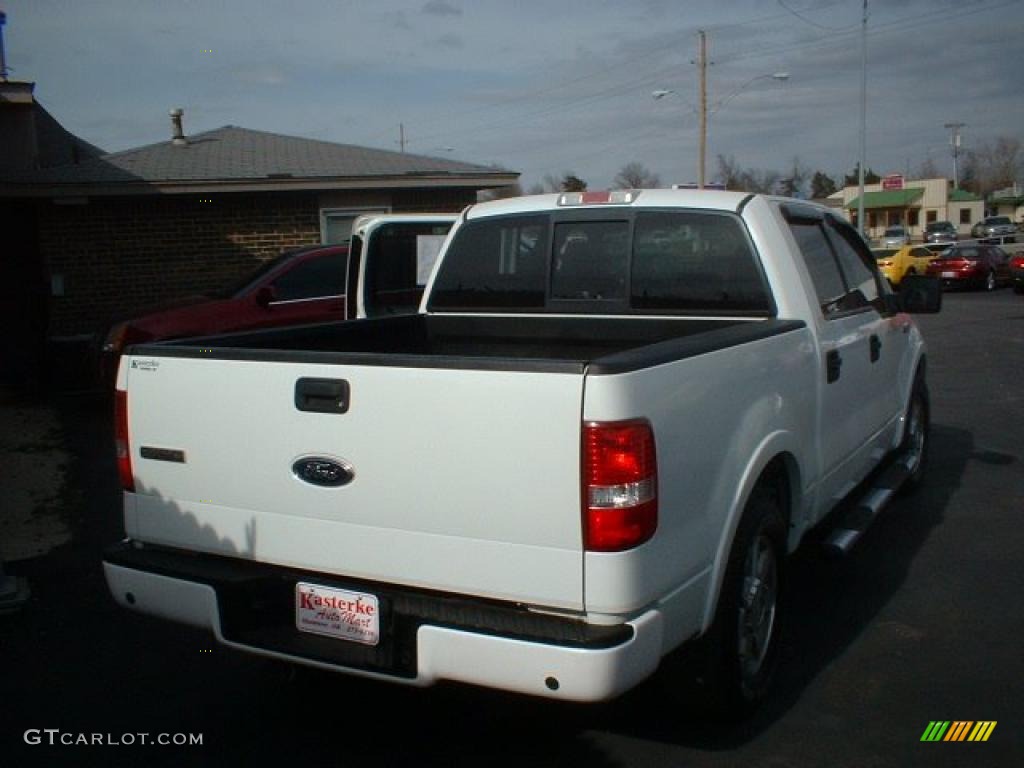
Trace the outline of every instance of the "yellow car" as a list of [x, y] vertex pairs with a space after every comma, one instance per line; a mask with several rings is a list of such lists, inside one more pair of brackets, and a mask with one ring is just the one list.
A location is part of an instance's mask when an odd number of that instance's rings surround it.
[[881, 271], [893, 286], [898, 286], [905, 275], [912, 274], [924, 275], [929, 262], [936, 257], [935, 253], [921, 246], [906, 245], [896, 249], [883, 249], [874, 251], [878, 266]]

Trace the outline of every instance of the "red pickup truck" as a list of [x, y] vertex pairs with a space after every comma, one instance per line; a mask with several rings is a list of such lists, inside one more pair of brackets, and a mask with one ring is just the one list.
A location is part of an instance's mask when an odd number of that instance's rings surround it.
[[285, 252], [218, 296], [194, 299], [115, 324], [107, 334], [101, 350], [101, 376], [104, 383], [112, 382], [122, 350], [133, 344], [166, 339], [211, 335], [260, 328], [308, 324], [390, 314], [404, 314], [417, 311], [428, 275], [456, 214], [379, 214], [359, 217], [354, 223], [351, 245], [313, 245]]

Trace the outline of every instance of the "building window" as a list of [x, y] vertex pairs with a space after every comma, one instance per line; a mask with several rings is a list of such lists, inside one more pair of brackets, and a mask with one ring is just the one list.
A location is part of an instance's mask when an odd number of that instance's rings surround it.
[[898, 210], [890, 210], [888, 213], [888, 222], [887, 226], [894, 226], [902, 224], [902, 212]]
[[324, 244], [348, 244], [352, 235], [352, 226], [356, 218], [360, 215], [374, 213], [387, 213], [387, 210], [376, 208], [354, 209], [321, 209], [321, 239]]
[[869, 228], [873, 230], [878, 227], [878, 218], [877, 213], [873, 212], [869, 212]]
[[919, 223], [919, 211], [915, 209], [908, 210], [907, 222], [909, 227], [917, 227]]
[[960, 210], [960, 224], [969, 225], [971, 222], [971, 212], [969, 208], [964, 208]]
[[926, 214], [926, 223], [933, 223], [937, 221], [937, 211], [933, 210], [929, 210]]

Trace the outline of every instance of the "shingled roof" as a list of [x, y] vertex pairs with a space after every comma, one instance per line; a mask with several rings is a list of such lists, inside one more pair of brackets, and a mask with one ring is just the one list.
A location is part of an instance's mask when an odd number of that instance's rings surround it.
[[444, 159], [276, 134], [228, 125], [188, 137], [186, 145], [168, 141], [106, 155], [82, 163], [4, 175], [0, 188], [16, 188], [27, 194], [90, 194], [163, 193], [221, 190], [343, 189], [388, 186], [417, 187], [457, 186], [496, 187], [514, 183], [519, 173]]

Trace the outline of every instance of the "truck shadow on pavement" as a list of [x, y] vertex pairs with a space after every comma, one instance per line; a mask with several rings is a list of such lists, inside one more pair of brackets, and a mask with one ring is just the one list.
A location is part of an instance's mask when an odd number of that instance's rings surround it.
[[[810, 535], [789, 562], [788, 626], [783, 635], [782, 661], [770, 696], [750, 720], [731, 726], [710, 722], [695, 699], [693, 709], [670, 720], [657, 716], [657, 700], [649, 699], [645, 705], [651, 716], [634, 718], [625, 731], [633, 736], [714, 751], [732, 749], [752, 741], [789, 713], [820, 674], [847, 651], [856, 640], [869, 631], [890, 634], [894, 641], [914, 644], [922, 635], [911, 625], [876, 621], [879, 614], [905, 583], [913, 562], [933, 531], [944, 523], [951, 500], [958, 490], [969, 460], [991, 461], [985, 452], [976, 452], [972, 433], [960, 429], [933, 425], [928, 469], [923, 485], [912, 495], [898, 495], [875, 521], [852, 552], [844, 557], [831, 556]], [[861, 707], [870, 702], [856, 702], [853, 697], [870, 697], [878, 684], [871, 670], [857, 670], [857, 680], [839, 681], [828, 690], [843, 698], [835, 702], [837, 710], [850, 705]], [[997, 457], [1001, 462], [1014, 457]]]

